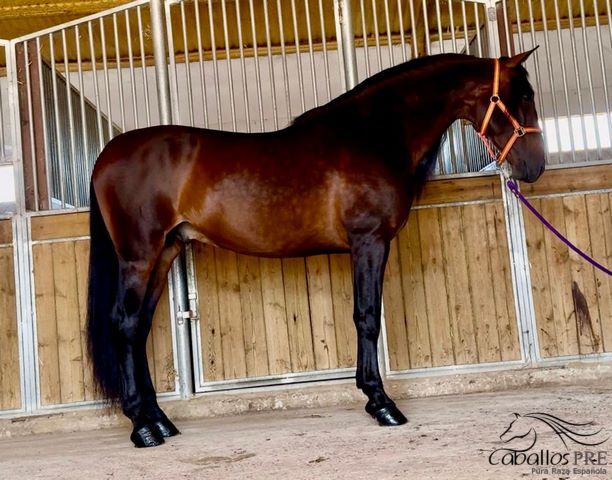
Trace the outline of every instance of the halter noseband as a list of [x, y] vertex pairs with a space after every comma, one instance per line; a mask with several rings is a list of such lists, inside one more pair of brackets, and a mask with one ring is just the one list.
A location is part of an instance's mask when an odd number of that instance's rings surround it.
[[[494, 59], [494, 66], [493, 93], [490, 99], [490, 103], [482, 124], [479, 134], [492, 158], [496, 161], [498, 165], [502, 165], [518, 138], [522, 137], [526, 134], [531, 133], [541, 133], [541, 129], [537, 127], [526, 127], [520, 124], [509, 111], [499, 95], [500, 64], [499, 59]], [[514, 133], [509, 139], [499, 155], [495, 155], [486, 136], [486, 132], [494, 112], [495, 108], [499, 108], [509, 120], [514, 128]]]

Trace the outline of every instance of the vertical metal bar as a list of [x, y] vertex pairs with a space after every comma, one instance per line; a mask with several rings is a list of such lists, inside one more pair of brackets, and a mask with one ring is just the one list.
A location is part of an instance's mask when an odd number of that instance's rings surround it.
[[237, 127], [236, 119], [233, 75], [231, 63], [231, 54], [229, 40], [228, 24], [226, 6], [226, 0], [221, 0], [222, 16], [222, 21], [224, 38], [228, 81], [228, 89], [230, 97], [230, 106], [232, 125], [232, 130], [236, 131]]
[[347, 89], [352, 89], [357, 83], [357, 70], [355, 48], [353, 27], [352, 20], [351, 4], [350, 0], [336, 0], [337, 16], [341, 31], [343, 63], [345, 75], [345, 85]]
[[605, 116], [605, 123], [607, 126], [608, 133], [612, 142], [612, 128], [610, 110], [610, 99], [608, 87], [608, 76], [606, 72], [606, 64], [603, 49], [603, 43], [601, 33], [601, 26], [599, 18], [599, 7], [598, 0], [593, 0], [595, 12], [595, 22], [597, 39], [598, 51], [602, 75], [603, 90], [604, 94]]
[[468, 24], [467, 19], [466, 4], [462, 0], [461, 5], [462, 17], [463, 27], [465, 46], [465, 54], [472, 54], [471, 49]]
[[426, 55], [431, 55], [431, 45], [429, 29], [429, 24], [427, 4], [426, 0], [422, 0], [422, 8], [423, 18], [425, 37], [425, 43]]
[[[189, 121], [191, 126], [195, 126], [193, 102], [193, 91], [191, 79], [191, 68], [189, 58], [189, 48], [187, 36], [187, 28], [185, 12], [185, 2], [180, 2], [181, 27], [182, 31], [183, 46], [183, 50], [185, 57], [185, 63], [184, 61], [187, 96], [187, 104], [189, 115]], [[175, 73], [177, 86], [178, 84], [178, 76], [176, 70], [176, 62], [175, 65]], [[175, 52], [170, 52], [172, 56]], [[177, 103], [179, 98], [177, 94]]]
[[323, 7], [322, 0], [318, 0], [319, 10], [319, 18], [321, 31], [322, 41], [322, 46], [324, 58], [324, 68], [325, 72], [327, 101], [329, 102], [331, 99], [331, 85], [330, 78], [329, 59], [329, 55], [327, 45], [327, 39], [326, 34], [324, 12]]
[[134, 114], [134, 121], [135, 127], [140, 127], [139, 115], [138, 110], [137, 99], [137, 95], [135, 75], [134, 56], [133, 52], [129, 10], [125, 11], [126, 30], [128, 53], [128, 58], [130, 75], [132, 106]]
[[[192, 357], [190, 345], [191, 341], [190, 322], [187, 278], [183, 254], [173, 262], [171, 273], [176, 331], [179, 393], [183, 399], [193, 395], [194, 390]], [[164, 12], [161, 0], [151, 0], [151, 26], [156, 76], [158, 88], [158, 99], [161, 123], [166, 125], [171, 123], [171, 102], [169, 76], [167, 65], [167, 54], [165, 46]]]
[[[207, 92], [204, 71], [204, 60], [202, 42], [201, 24], [199, 6], [199, 0], [195, 0], [194, 3], [194, 9], [196, 24], [196, 31], [198, 50], [198, 59], [199, 67], [200, 85], [202, 96], [202, 106], [204, 123], [204, 127], [209, 128]], [[170, 53], [172, 59], [173, 52]]]
[[208, 1], [209, 26], [211, 41], [211, 48], [213, 67], [213, 71], [215, 79], [215, 94], [217, 113], [218, 128], [223, 129], [223, 120], [220, 96], [220, 87], [218, 65], [215, 32], [215, 26], [213, 14], [213, 2]]
[[365, 19], [365, 9], [364, 0], [360, 0], [360, 13], [362, 28], [362, 34], [364, 45], [364, 53], [365, 61], [366, 77], [369, 77], [371, 75], [371, 71], [369, 53], [368, 37], [368, 33], [367, 25]]
[[[411, 28], [411, 38], [413, 54], [413, 58], [419, 57], [418, 44], [418, 39], [417, 26], [415, 18], [415, 13], [414, 0], [410, 0], [409, 3], [410, 8]], [[461, 5], [464, 5], [463, 1]]]
[[297, 22], [297, 16], [295, 6], [295, 0], [291, 0], [290, 4], [291, 8], [291, 12], [294, 35], [294, 40], [296, 51], [296, 59], [298, 74], [299, 90], [301, 106], [301, 113], [305, 111], [305, 106], [304, 83], [300, 47], [300, 39]]
[[478, 49], [478, 55], [479, 57], [483, 57], [483, 53], [481, 33], [481, 29], [478, 8], [478, 4], [474, 3], [473, 5], [475, 20], [476, 30], [476, 34]]
[[[586, 23], [584, 1], [580, 0], [580, 12], [582, 36], [583, 41], [584, 53], [586, 61], [587, 78], [591, 100], [593, 123], [594, 121], [594, 130], [597, 149], [598, 159], [602, 159], [601, 144], [596, 114], [596, 104], [594, 92], [592, 73], [591, 69], [587, 37], [586, 28]], [[587, 140], [585, 137], [585, 147], [588, 148], [587, 144]]]
[[[85, 107], [84, 82], [82, 64], [82, 58], [80, 42], [80, 32], [79, 25], [75, 25], [75, 36], [77, 60], [77, 67], [79, 86], [79, 97], [81, 129], [83, 152], [83, 157], [85, 161], [85, 165], [90, 166], [90, 159], [88, 158], [89, 150], [89, 145], [87, 123], [87, 119]], [[85, 182], [85, 193], [88, 194], [89, 182]]]
[[[47, 111], [45, 103], [42, 99], [46, 98], [44, 87], [42, 64], [41, 44], [40, 37], [36, 37], [37, 63], [39, 81], [39, 93], [41, 100], [41, 106], [43, 134], [44, 149], [45, 153], [44, 159], [46, 172], [46, 186], [48, 194], [47, 202], [48, 201], [49, 208], [52, 208], [52, 198], [51, 179], [50, 181], [51, 173], [49, 154], [49, 134], [47, 128], [48, 123], [47, 118]], [[39, 205], [37, 205], [35, 209], [39, 210]]]
[[390, 21], [388, 0], [383, 0], [384, 4], [387, 41], [389, 61], [389, 65], [391, 66], [395, 65], [393, 52], [392, 29]]
[[456, 36], [454, 18], [453, 2], [449, 1], [448, 3], [449, 19], [451, 35], [452, 44], [454, 53], [459, 53]]
[[99, 151], [101, 151], [104, 145], [104, 140], [103, 136], [99, 89], [97, 74], [95, 47], [93, 36], [93, 29], [92, 22], [88, 21], [87, 23], [90, 52], [90, 58], [92, 69], [94, 88], [94, 96], [96, 113], [97, 123], [98, 141]]
[[[536, 75], [536, 87], [538, 94], [539, 110], [544, 117], [546, 110], [544, 109], [543, 98], [542, 84], [539, 66], [539, 56], [536, 51], [535, 56], [534, 63]], [[530, 24], [530, 32], [532, 47], [534, 47], [537, 45], [536, 38], [536, 34], [533, 10], [531, 1], [527, 2], [528, 7], [528, 13]], [[546, 136], [546, 132], [544, 129], [544, 133]]]
[[440, 51], [441, 53], [445, 53], [444, 41], [441, 21], [441, 17], [440, 0], [436, 0], [435, 2], [436, 14], [438, 34], [438, 39], [440, 46]]
[[74, 206], [79, 207], [77, 180], [76, 153], [75, 127], [74, 120], [72, 98], [72, 87], [70, 77], [70, 71], [68, 57], [68, 53], [66, 37], [66, 30], [62, 28], [62, 45], [63, 51], [66, 89], [68, 116], [70, 155], [70, 163], [72, 171], [71, 178], [71, 182]]
[[[310, 13], [310, 9], [309, 0], [304, 0], [305, 13], [308, 44], [311, 74], [312, 90], [314, 105], [319, 106], [318, 95], [317, 81], [316, 77], [314, 55], [312, 33]], [[322, 38], [322, 42], [324, 42], [324, 38]]]
[[249, 0], [249, 11], [251, 31], [253, 47], [253, 52], [255, 67], [256, 85], [257, 101], [260, 125], [260, 131], [265, 131], [265, 123], [261, 83], [261, 70], [259, 57], [255, 16], [253, 0]]
[[[405, 62], [407, 61], [406, 47], [405, 36], [404, 21], [403, 17], [402, 0], [397, 0], [398, 15], [399, 25], [400, 37], [400, 41], [402, 52], [402, 61]], [[449, 2], [449, 6], [450, 4], [453, 2]]]
[[508, 8], [506, 0], [502, 0], [502, 10], [503, 14], [504, 26], [505, 39], [508, 51], [509, 56], [513, 54], [513, 42], [511, 38], [511, 34], [512, 30], [508, 17]]
[[[28, 104], [28, 120], [30, 140], [31, 158], [31, 163], [33, 183], [35, 208], [38, 210], [39, 206], [38, 187], [38, 171], [36, 167], [37, 161], [35, 142], [35, 137], [33, 117], [32, 92], [32, 88], [30, 76], [30, 65], [29, 41], [23, 42], [24, 50], [24, 66], [26, 86], [26, 92]], [[5, 155], [5, 139], [3, 134], [0, 140], [2, 143], [3, 159]], [[0, 130], [3, 129], [4, 118], [0, 116]], [[5, 58], [8, 58], [8, 53], [5, 48]], [[0, 111], [4, 108], [0, 101]], [[7, 74], [7, 81], [9, 80]]]
[[117, 72], [118, 88], [119, 99], [120, 105], [120, 123], [122, 132], [126, 131], [125, 130], [125, 110], [123, 86], [123, 80], [121, 62], [121, 56], [119, 48], [119, 44], [118, 23], [117, 15], [115, 12], [112, 16], [113, 22], [114, 45], [115, 51], [115, 60]]
[[274, 129], [278, 129], [278, 111], [276, 93], [276, 85], [272, 54], [271, 40], [268, 5], [268, 0], [264, 0], [264, 19], [266, 39], [268, 66], [270, 79], [271, 95], [273, 113]]
[[53, 38], [53, 32], [48, 35], [50, 47], [50, 63], [52, 79], [52, 89], [53, 105], [55, 125], [56, 145], [57, 162], [58, 168], [61, 208], [66, 208], [65, 193], [65, 181], [63, 163], [64, 159], [62, 142], [63, 138], [61, 125], [60, 122], [59, 103], [57, 81], [58, 72], [56, 70], [55, 48]]
[[107, 111], [107, 127], [109, 140], [113, 138], [113, 129], [112, 110], [111, 101], [110, 84], [108, 68], [108, 64], [106, 46], [106, 40], [104, 22], [104, 17], [100, 17], [99, 20], [102, 55], [104, 79]]
[[[173, 88], [175, 97], [172, 102], [174, 109], [172, 121], [182, 125], [182, 119], [180, 107], [182, 98], [181, 94], [181, 90], [179, 86], [179, 79], [178, 68], [176, 58], [176, 49], [174, 43], [174, 24], [172, 14], [172, 3], [165, 3], [165, 9], [167, 34], [169, 70], [171, 76], [170, 80], [171, 84], [169, 88]], [[186, 52], [186, 46], [182, 49]]]
[[[147, 126], [152, 126], [149, 93], [148, 77], [146, 69], [146, 58], [144, 38], [144, 31], [142, 17], [141, 7], [137, 5], [137, 19], [138, 23], [141, 71], [144, 91], [145, 109]], [[158, 77], [158, 91], [169, 92], [169, 80], [167, 77], [167, 71], [166, 69], [165, 81], [162, 77]], [[160, 119], [162, 123], [166, 123], [163, 119], [166, 114], [170, 118], [172, 113], [160, 111]], [[162, 82], [166, 81], [166, 85], [159, 84], [160, 78]], [[151, 6], [151, 14], [152, 16], [153, 2], [152, 1]], [[156, 68], [156, 74], [160, 74]]]
[[251, 132], [250, 111], [248, 88], [248, 84], [246, 70], [243, 39], [241, 16], [239, 1], [236, 1], [235, 5], [237, 26], [238, 34], [239, 52], [241, 69], [243, 93], [245, 112], [246, 128], [247, 132]]
[[[554, 8], [557, 36], [557, 40], [559, 47], [559, 58], [561, 67], [562, 79], [566, 112], [568, 123], [571, 151], [573, 163], [576, 161], [576, 151], [574, 143], [574, 132], [571, 117], [570, 97], [569, 94], [565, 57], [562, 39], [561, 24], [559, 11], [558, 0], [554, 0]], [[570, 19], [571, 22], [574, 19]]]
[[[377, 61], [378, 67], [378, 71], [382, 70], [382, 61], [379, 31], [377, 9], [377, 5], [376, 0], [371, 0], [371, 6], [373, 18], [374, 33], [374, 37], [376, 49]], [[340, 2], [337, 3], [340, 4]]]
[[284, 25], [282, 13], [282, 5], [280, 0], [277, 0], [276, 5], [277, 7], [278, 17], [279, 37], [281, 49], [281, 56], [283, 68], [283, 77], [285, 89], [285, 93], [286, 105], [288, 117], [288, 121], [290, 121], [292, 117], [291, 101], [290, 94], [290, 90], [288, 78], [286, 51], [285, 41], [284, 34]]

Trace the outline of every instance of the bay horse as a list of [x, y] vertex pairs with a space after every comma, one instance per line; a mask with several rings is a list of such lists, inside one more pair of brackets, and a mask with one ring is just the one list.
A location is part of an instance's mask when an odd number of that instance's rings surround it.
[[545, 152], [534, 101], [534, 94], [522, 65], [531, 51], [508, 58], [484, 59], [455, 53], [419, 58], [382, 71], [327, 104], [304, 113], [284, 129], [267, 133], [235, 133], [179, 126], [158, 126], [126, 132], [110, 141], [99, 156], [92, 175], [90, 223], [91, 235], [88, 319], [89, 350], [96, 382], [105, 397], [120, 403], [123, 411], [133, 424], [131, 439], [137, 447], [157, 446], [179, 431], [159, 408], [147, 363], [145, 345], [155, 308], [163, 289], [171, 263], [185, 242], [195, 240], [244, 254], [269, 257], [287, 257], [344, 252], [351, 253], [354, 273], [354, 317], [358, 341], [356, 384], [368, 398], [365, 410], [384, 426], [400, 425], [408, 421], [385, 392], [378, 367], [377, 344], [380, 330], [382, 283], [390, 242], [405, 224], [411, 207], [435, 162], [442, 135], [456, 119], [465, 119], [479, 127], [491, 142], [506, 153], [514, 178], [533, 183], [544, 170]]

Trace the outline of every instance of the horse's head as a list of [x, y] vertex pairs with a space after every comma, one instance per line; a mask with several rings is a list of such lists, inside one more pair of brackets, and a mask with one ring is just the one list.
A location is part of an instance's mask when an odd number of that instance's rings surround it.
[[515, 439], [520, 438], [524, 438], [528, 434], [531, 429], [531, 427], [528, 423], [523, 421], [523, 417], [518, 413], [514, 413], [515, 417], [514, 419], [507, 428], [500, 436], [500, 439], [506, 443], [510, 442]]
[[507, 160], [511, 167], [513, 178], [529, 182], [535, 182], [544, 171], [545, 161], [545, 146], [539, 126], [534, 99], [534, 91], [529, 82], [527, 72], [523, 65], [535, 49], [509, 58], [503, 57], [489, 67], [493, 78], [487, 75], [487, 80], [476, 90], [480, 92], [476, 104], [475, 123], [481, 134], [494, 144], [501, 151], [497, 158], [499, 165]]

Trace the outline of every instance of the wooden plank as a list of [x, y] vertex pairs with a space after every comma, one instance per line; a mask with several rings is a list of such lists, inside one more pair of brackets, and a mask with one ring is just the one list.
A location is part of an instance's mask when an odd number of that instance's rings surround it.
[[317, 370], [337, 368], [338, 363], [334, 321], [333, 302], [331, 291], [331, 285], [328, 256], [320, 255], [306, 258], [307, 276], [310, 306], [315, 363]]
[[218, 286], [216, 271], [215, 248], [195, 241], [192, 245], [195, 261], [195, 268], [200, 311], [200, 330], [204, 381], [224, 380], [223, 355], [221, 341], [220, 316], [219, 309]]
[[268, 349], [266, 337], [266, 329], [262, 298], [261, 276], [259, 260], [257, 257], [238, 255], [238, 264], [240, 283], [240, 292], [243, 328], [244, 334], [247, 373], [249, 377], [265, 376], [269, 374], [268, 355]]
[[472, 304], [466, 286], [469, 285], [468, 268], [465, 250], [466, 246], [461, 219], [461, 207], [448, 207], [440, 210], [440, 215], [442, 231], [443, 255], [445, 267], [447, 299], [439, 298], [439, 301], [448, 300], [449, 310], [449, 316], [456, 364], [467, 364], [478, 363], [478, 350], [476, 342]]
[[[573, 317], [577, 324], [578, 330], [579, 348], [581, 354], [597, 353], [602, 351], [601, 325], [597, 300], [593, 268], [574, 252], [569, 251], [570, 259], [571, 281], [570, 289], [573, 306]], [[580, 249], [586, 252], [591, 252], [590, 239], [585, 200], [584, 195], [563, 197], [567, 238]]]
[[84, 400], [93, 400], [99, 398], [95, 392], [95, 386], [92, 373], [92, 368], [88, 354], [87, 337], [87, 320], [88, 298], [88, 281], [89, 259], [89, 241], [83, 240], [74, 242], [74, 247], [76, 274], [76, 281], [79, 325], [81, 350], [83, 358], [83, 378]]
[[38, 357], [40, 377], [40, 396], [42, 405], [51, 405], [60, 403], [60, 374], [58, 352], [58, 343], [56, 317], [56, 298], [54, 284], [54, 264], [52, 250], [52, 245], [48, 244], [33, 245], [33, 265], [35, 289], [35, 303], [37, 323]]
[[[531, 281], [540, 350], [540, 354], [545, 358], [559, 356], [556, 325], [550, 286], [551, 281], [549, 273], [545, 239], [546, 233], [542, 224], [534, 215], [525, 214], [524, 219], [526, 240], [530, 265]], [[540, 199], [535, 199], [531, 202], [540, 212], [542, 208]]]
[[415, 205], [435, 205], [456, 202], [484, 200], [501, 200], [501, 184], [497, 175], [489, 175], [483, 176], [479, 175], [474, 177], [432, 180], [427, 182], [420, 198], [415, 201]]
[[489, 256], [493, 275], [493, 283], [492, 287], [497, 317], [497, 324], [502, 361], [520, 360], [521, 356], [518, 329], [514, 306], [514, 296], [509, 262], [507, 236], [503, 206], [499, 203], [484, 205], [488, 233]]
[[330, 255], [330, 273], [334, 314], [334, 320], [337, 352], [338, 358], [338, 367], [345, 368], [356, 366], [357, 339], [356, 330], [353, 318], [353, 277], [351, 256], [346, 254]]
[[398, 240], [397, 238], [392, 241], [384, 279], [384, 308], [389, 356], [390, 367], [392, 371], [405, 370], [410, 368], [410, 361], [409, 346], [407, 334], [406, 318], [403, 301], [402, 276], [399, 253]]
[[155, 366], [155, 373], [154, 382], [157, 392], [167, 392], [175, 390], [175, 375], [170, 316], [170, 307], [168, 287], [166, 286], [158, 303], [153, 319], [150, 338], [151, 337], [153, 343], [154, 353], [152, 359]]
[[416, 211], [419, 225], [422, 264], [426, 296], [425, 296], [431, 344], [432, 364], [436, 366], [450, 365], [455, 363], [449, 321], [449, 315], [443, 261], [442, 244], [439, 221], [439, 209], [425, 209]]
[[83, 369], [79, 319], [78, 314], [77, 283], [75, 261], [74, 242], [60, 242], [52, 245], [56, 316], [57, 326], [58, 355], [60, 374], [61, 403], [68, 403], [84, 400]]
[[0, 287], [0, 405], [0, 410], [19, 408], [21, 402], [19, 369], [19, 347], [16, 311], [16, 295], [14, 279], [13, 253], [12, 248], [0, 248]]
[[79, 212], [77, 213], [60, 214], [41, 216], [35, 216], [31, 218], [31, 235], [33, 241], [68, 238], [85, 236], [89, 235], [89, 212]]
[[279, 374], [288, 372], [292, 370], [290, 347], [288, 333], [287, 318], [283, 280], [282, 263], [280, 259], [270, 259], [260, 258], [263, 308], [266, 327], [267, 345], [269, 369], [271, 374]]
[[398, 237], [398, 247], [402, 276], [403, 294], [411, 368], [425, 368], [433, 365], [427, 309], [424, 278], [422, 265], [421, 246], [418, 217], [414, 212], [409, 218], [407, 225]]
[[246, 362], [244, 348], [244, 340], [240, 299], [240, 288], [238, 274], [236, 254], [225, 249], [216, 249], [215, 254], [215, 261], [217, 276], [217, 285], [219, 305], [219, 322], [223, 355], [225, 379], [246, 378]]
[[[544, 235], [545, 247], [549, 278], [549, 287], [551, 296], [557, 340], [557, 351], [560, 356], [575, 355], [579, 354], [576, 324], [573, 318], [573, 306], [571, 298], [571, 283], [569, 259], [569, 251], [565, 245], [552, 235]], [[562, 234], [566, 234], [564, 209], [562, 198], [541, 199], [541, 212]]]
[[[607, 195], [603, 194], [599, 196], [599, 208], [594, 208], [592, 203], [587, 203], [589, 214], [589, 225], [595, 226], [591, 238], [592, 238], [593, 254], [598, 260], [609, 267], [612, 265], [612, 193]], [[604, 351], [608, 352], [612, 352], [612, 277], [596, 268], [595, 274], [601, 318], [602, 333], [604, 344]], [[601, 221], [601, 228], [599, 225]]]
[[488, 244], [486, 219], [483, 205], [469, 205], [462, 207], [463, 228], [465, 241], [469, 283], [468, 287], [471, 297], [476, 327], [477, 343], [480, 362], [495, 362], [501, 360], [498, 328], [494, 300], [490, 290], [493, 280], [489, 255], [490, 248]]
[[12, 244], [12, 224], [11, 220], [0, 220], [0, 244]]
[[315, 370], [315, 364], [310, 321], [310, 313], [306, 277], [305, 260], [301, 258], [293, 258], [289, 259], [283, 259], [282, 264], [285, 293], [286, 315], [288, 326], [292, 371], [296, 372], [311, 371]]
[[550, 169], [545, 171], [538, 181], [532, 184], [522, 183], [521, 188], [522, 193], [527, 196], [540, 195], [609, 189], [612, 184], [612, 167], [608, 164], [606, 165], [580, 166], [571, 168]]

